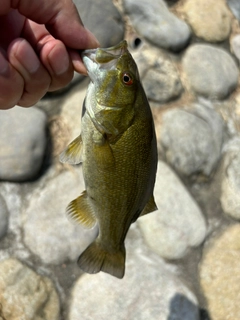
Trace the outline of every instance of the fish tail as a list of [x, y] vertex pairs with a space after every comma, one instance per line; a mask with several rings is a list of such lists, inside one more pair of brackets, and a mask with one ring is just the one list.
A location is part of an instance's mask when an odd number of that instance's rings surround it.
[[80, 256], [78, 260], [78, 265], [83, 271], [88, 273], [93, 274], [97, 273], [101, 271], [108, 273], [118, 278], [123, 278], [125, 271], [125, 249], [124, 244], [120, 250], [113, 253], [105, 250], [98, 241], [94, 241]]

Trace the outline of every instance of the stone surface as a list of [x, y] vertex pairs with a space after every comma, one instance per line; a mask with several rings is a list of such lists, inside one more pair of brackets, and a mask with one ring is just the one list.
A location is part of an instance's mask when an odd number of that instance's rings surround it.
[[202, 174], [206, 176], [209, 176], [215, 167], [220, 157], [223, 138], [223, 121], [217, 112], [213, 108], [211, 104], [201, 99], [201, 103], [197, 103], [189, 107], [175, 108], [164, 111], [159, 128], [159, 147], [161, 154], [175, 169], [179, 173], [185, 176]]
[[183, 68], [187, 76], [187, 79], [192, 89], [199, 95], [215, 99], [224, 99], [237, 87], [239, 73], [237, 65], [229, 53], [222, 49], [210, 45], [202, 44], [196, 44], [189, 47], [186, 52], [183, 59]]
[[177, 69], [171, 60], [158, 49], [153, 48], [149, 48], [149, 46], [143, 47], [138, 51], [132, 54], [138, 66], [140, 77], [147, 96], [151, 100], [162, 103], [167, 102], [176, 98], [179, 97], [183, 89], [179, 75]]
[[83, 179], [81, 173], [81, 166], [76, 169], [72, 167], [70, 169], [59, 173], [51, 177], [48, 177], [49, 181], [43, 180], [38, 189], [32, 193], [29, 201], [29, 205], [22, 211], [22, 218], [24, 238], [24, 242], [30, 250], [41, 258], [44, 263], [59, 264], [69, 260], [76, 261], [79, 255], [90, 243], [96, 236], [97, 229], [86, 230], [68, 219], [65, 212], [66, 208], [70, 201], [76, 198], [84, 189]]
[[0, 262], [0, 303], [2, 307], [2, 313], [6, 320], [18, 320], [22, 319], [27, 320], [59, 320], [59, 316], [60, 308], [58, 296], [52, 282], [47, 278], [37, 274], [29, 268], [18, 261], [19, 260], [10, 259]]
[[155, 1], [154, 0], [150, 1], [140, 0], [136, 2], [135, 0], [124, 0], [123, 2], [126, 13], [130, 16], [130, 19], [134, 27], [139, 34], [144, 37], [150, 42], [159, 47], [175, 51], [178, 51], [184, 48], [187, 44], [189, 40], [191, 34], [190, 29], [187, 24], [169, 11], [167, 7], [163, 0]]
[[136, 227], [131, 227], [126, 242], [127, 255], [126, 274], [122, 280], [117, 279], [107, 274], [101, 273], [94, 275], [85, 275], [77, 280], [71, 294], [71, 298], [69, 316], [69, 320], [78, 320], [81, 314], [81, 320], [96, 319], [100, 314], [101, 319], [124, 320], [144, 320], [148, 319], [155, 320], [199, 320], [198, 303], [195, 296], [175, 274], [167, 264], [153, 254], [145, 247], [137, 233]]
[[168, 259], [178, 259], [184, 257], [190, 247], [200, 245], [204, 239], [206, 234], [206, 224], [200, 209], [197, 204], [185, 188], [179, 179], [171, 169], [163, 162], [159, 160], [154, 195], [158, 210], [142, 217], [138, 219], [138, 222], [149, 247], [162, 257]]
[[92, 0], [84, 1], [86, 0], [74, 0], [82, 20], [84, 24], [96, 37], [100, 43], [101, 47], [109, 47], [115, 45], [123, 39], [124, 35], [124, 24], [121, 16], [117, 9], [113, 4], [111, 0], [100, 0], [96, 1]]
[[240, 266], [239, 252], [240, 246], [240, 223], [227, 228], [219, 237], [218, 237], [212, 241], [205, 249], [200, 267], [200, 282], [207, 302], [211, 320], [235, 320], [239, 318], [240, 310], [240, 306], [239, 302], [240, 298], [240, 272], [239, 274]]
[[41, 167], [46, 146], [46, 117], [44, 113], [38, 109], [34, 108], [27, 108], [15, 107], [9, 110], [0, 110], [0, 148], [1, 152], [0, 157], [0, 180], [17, 181], [23, 181], [33, 179], [38, 173]]
[[[183, 11], [186, 17], [187, 22], [189, 23], [193, 30], [196, 35], [206, 41], [213, 42], [224, 41], [229, 35], [231, 28], [231, 15], [229, 10], [227, 7], [225, 0], [202, 0], [200, 1], [186, 0], [183, 7]], [[214, 13], [214, 20], [213, 17], [213, 11]]]
[[[235, 36], [231, 39], [231, 47], [234, 54], [238, 59], [240, 62], [240, 34], [239, 34]], [[240, 5], [240, 2], [239, 3]]]
[[8, 224], [9, 214], [8, 209], [6, 205], [6, 203], [4, 199], [0, 193], [0, 240], [6, 235], [8, 228]]
[[222, 185], [221, 202], [222, 207], [224, 212], [232, 217], [236, 219], [240, 219], [240, 162], [240, 144], [238, 151], [227, 153], [225, 160], [225, 169], [223, 173]]
[[239, 20], [240, 20], [240, 4], [239, 0], [228, 0], [226, 1], [228, 5], [235, 17]]

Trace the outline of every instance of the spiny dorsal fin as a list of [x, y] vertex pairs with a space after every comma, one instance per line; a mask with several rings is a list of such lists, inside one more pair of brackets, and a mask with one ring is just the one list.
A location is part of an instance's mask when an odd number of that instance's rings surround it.
[[89, 203], [88, 197], [86, 191], [84, 191], [81, 196], [70, 202], [67, 208], [67, 213], [70, 218], [77, 222], [81, 224], [86, 228], [93, 228], [96, 223], [96, 217], [95, 217], [93, 209]]
[[82, 162], [82, 138], [80, 134], [79, 136], [72, 141], [62, 153], [61, 153], [59, 158], [62, 163], [76, 164], [80, 164], [78, 163]]
[[150, 213], [157, 210], [158, 209], [154, 199], [154, 198], [153, 194], [149, 199], [149, 201], [148, 201], [140, 215], [141, 216], [145, 215], [146, 214]]
[[120, 279], [123, 278], [125, 270], [125, 249], [124, 244], [122, 246], [118, 251], [114, 252], [109, 252], [105, 250], [97, 240], [96, 240], [81, 254], [78, 260], [78, 264], [81, 269], [85, 272], [92, 274], [97, 273], [101, 271], [108, 273]]

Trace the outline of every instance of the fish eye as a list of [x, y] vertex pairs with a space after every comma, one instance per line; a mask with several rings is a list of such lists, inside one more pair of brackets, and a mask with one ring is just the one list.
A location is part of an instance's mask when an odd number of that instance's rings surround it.
[[122, 78], [123, 83], [127, 85], [132, 85], [133, 84], [133, 80], [131, 75], [128, 73], [123, 73]]

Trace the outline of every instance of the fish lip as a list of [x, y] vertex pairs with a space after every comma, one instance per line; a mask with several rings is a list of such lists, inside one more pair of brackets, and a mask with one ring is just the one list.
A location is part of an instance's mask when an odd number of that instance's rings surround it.
[[90, 58], [91, 60], [95, 61], [97, 52], [101, 51], [104, 52], [111, 54], [116, 58], [122, 55], [127, 49], [127, 42], [125, 39], [118, 44], [114, 46], [107, 48], [103, 48], [89, 49], [82, 51], [81, 55], [82, 59], [86, 56]]

